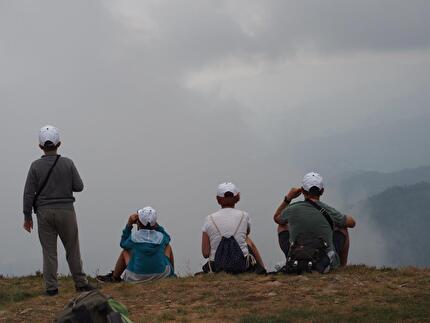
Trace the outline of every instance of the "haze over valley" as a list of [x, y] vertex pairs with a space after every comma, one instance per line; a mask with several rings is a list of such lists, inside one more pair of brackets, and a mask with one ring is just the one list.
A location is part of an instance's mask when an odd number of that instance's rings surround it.
[[[269, 268], [284, 259], [278, 245], [273, 213], [291, 186], [298, 186], [304, 173], [317, 170], [324, 176], [327, 189], [324, 200], [343, 211], [353, 213], [359, 225], [352, 231], [351, 262], [382, 266], [428, 265], [428, 255], [407, 251], [427, 244], [428, 211], [430, 150], [428, 145], [430, 117], [430, 3], [425, 1], [366, 0], [349, 3], [339, 0], [294, 2], [277, 0], [191, 1], [39, 1], [0, 1], [0, 134], [3, 149], [0, 164], [2, 219], [0, 230], [0, 275], [24, 275], [41, 269], [42, 257], [36, 229], [31, 235], [22, 230], [22, 192], [29, 164], [41, 155], [37, 140], [38, 128], [51, 123], [60, 129], [62, 144], [60, 153], [73, 159], [84, 181], [85, 190], [75, 196], [84, 269], [91, 275], [111, 270], [118, 253], [120, 236], [128, 215], [149, 204], [159, 211], [159, 222], [170, 232], [178, 273], [195, 273], [203, 263], [200, 247], [203, 219], [218, 208], [215, 199], [217, 184], [232, 180], [241, 190], [240, 208], [248, 211], [252, 220], [252, 236]], [[59, 272], [68, 273], [67, 265], [62, 253]]]

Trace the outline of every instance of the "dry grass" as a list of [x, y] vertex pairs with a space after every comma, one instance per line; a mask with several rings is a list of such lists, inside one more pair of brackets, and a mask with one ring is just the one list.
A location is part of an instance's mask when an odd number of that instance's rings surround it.
[[[195, 321], [208, 322], [230, 321], [245, 322], [353, 322], [357, 321], [378, 322], [413, 322], [430, 321], [430, 270], [421, 270], [413, 268], [399, 269], [376, 269], [363, 266], [352, 266], [327, 275], [312, 274], [300, 276], [258, 276], [250, 274], [235, 276], [221, 274], [165, 280], [138, 285], [120, 284], [107, 284], [102, 286], [102, 291], [128, 306], [133, 322]], [[55, 315], [75, 295], [71, 278], [62, 278], [60, 282], [60, 295], [55, 297], [44, 297], [41, 276], [0, 279], [0, 321], [11, 322], [43, 322], [52, 321]]]

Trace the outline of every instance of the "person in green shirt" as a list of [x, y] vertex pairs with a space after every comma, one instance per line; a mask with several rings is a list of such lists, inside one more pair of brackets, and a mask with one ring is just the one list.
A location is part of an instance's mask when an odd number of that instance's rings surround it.
[[[349, 245], [349, 239], [347, 229], [355, 227], [355, 221], [353, 217], [348, 215], [343, 214], [319, 200], [324, 192], [323, 178], [319, 173], [312, 172], [305, 175], [300, 188], [293, 187], [285, 197], [283, 201], [274, 214], [274, 220], [278, 225], [279, 242], [282, 250], [287, 257], [290, 243], [295, 241], [299, 234], [306, 233], [313, 233], [327, 241], [328, 247], [326, 251], [331, 261], [331, 267], [335, 268], [341, 265], [346, 265], [347, 256]], [[326, 210], [332, 221], [335, 226], [334, 231], [331, 227], [328, 221], [316, 207], [311, 204], [313, 201], [320, 207]], [[302, 194], [306, 200], [293, 203], [291, 201]], [[342, 261], [338, 255], [341, 255]]]

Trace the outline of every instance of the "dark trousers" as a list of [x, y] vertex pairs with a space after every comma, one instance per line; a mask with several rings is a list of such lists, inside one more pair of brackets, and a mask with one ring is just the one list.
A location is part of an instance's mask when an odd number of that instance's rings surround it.
[[279, 233], [278, 234], [278, 238], [279, 244], [281, 249], [285, 255], [286, 259], [287, 258], [290, 246], [290, 242], [289, 239], [290, 235], [288, 230], [287, 230]]

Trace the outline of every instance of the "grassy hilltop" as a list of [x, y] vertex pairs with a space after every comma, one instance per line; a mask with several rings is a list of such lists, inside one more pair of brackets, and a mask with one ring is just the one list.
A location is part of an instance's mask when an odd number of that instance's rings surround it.
[[[136, 322], [194, 321], [209, 322], [231, 321], [238, 322], [360, 322], [419, 322], [430, 321], [430, 269], [378, 269], [361, 266], [351, 266], [326, 275], [312, 274], [300, 276], [258, 276], [251, 274], [235, 276], [223, 274], [171, 279], [137, 285], [125, 284], [102, 284], [102, 291], [125, 304], [129, 309], [131, 318]], [[60, 278], [60, 296], [48, 297], [42, 295], [43, 287], [40, 275], [26, 277], [0, 279], [0, 322], [45, 322], [52, 321], [56, 313], [75, 295], [72, 280], [68, 277]]]

